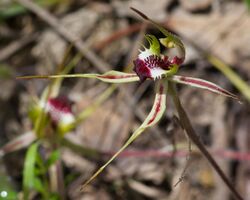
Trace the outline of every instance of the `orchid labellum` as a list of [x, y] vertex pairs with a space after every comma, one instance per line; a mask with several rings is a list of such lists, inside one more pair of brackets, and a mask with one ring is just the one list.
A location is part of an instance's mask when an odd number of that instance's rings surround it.
[[[165, 29], [136, 9], [131, 9], [158, 28], [165, 37], [158, 39], [153, 35], [146, 35], [145, 37], [149, 44], [148, 48], [143, 46], [138, 56], [134, 61], [134, 73], [127, 73], [116, 71], [110, 71], [103, 74], [76, 74], [60, 75], [38, 76], [32, 76], [18, 77], [23, 79], [36, 78], [88, 78], [92, 78], [100, 80], [104, 82], [113, 83], [126, 83], [139, 81], [142, 82], [147, 80], [156, 82], [156, 94], [152, 109], [146, 119], [141, 125], [131, 136], [121, 148], [83, 185], [83, 187], [88, 184], [100, 173], [129, 145], [143, 132], [148, 128], [154, 126], [162, 117], [166, 107], [166, 98], [169, 84], [177, 83], [208, 90], [212, 92], [238, 100], [237, 96], [236, 96], [217, 85], [208, 81], [202, 79], [177, 75], [176, 74], [180, 66], [184, 62], [185, 56], [185, 48], [181, 40], [176, 36]], [[161, 52], [162, 47], [167, 49], [174, 48], [177, 50], [177, 55], [171, 57], [167, 55], [163, 55]]]

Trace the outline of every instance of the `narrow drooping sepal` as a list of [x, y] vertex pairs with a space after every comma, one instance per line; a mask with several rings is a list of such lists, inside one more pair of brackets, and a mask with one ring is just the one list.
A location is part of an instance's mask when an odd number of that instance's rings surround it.
[[213, 83], [202, 79], [190, 77], [175, 75], [172, 76], [168, 77], [168, 80], [173, 81], [177, 83], [186, 84], [184, 85], [192, 86], [198, 88], [205, 89], [217, 94], [218, 94], [235, 99], [239, 101], [241, 100], [235, 95], [226, 90], [219, 86]]
[[124, 83], [140, 81], [137, 75], [133, 73], [128, 73], [116, 71], [112, 70], [103, 74], [75, 74], [57, 75], [39, 75], [25, 76], [17, 77], [17, 79], [47, 79], [66, 78], [87, 78], [98, 79], [104, 82], [113, 83]]
[[154, 102], [154, 104], [149, 114], [145, 120], [142, 124], [131, 136], [126, 142], [110, 159], [100, 168], [85, 182], [81, 188], [81, 190], [99, 175], [115, 158], [125, 149], [143, 132], [148, 128], [151, 127], [157, 123], [161, 118], [166, 108], [166, 96], [167, 86], [167, 82], [163, 80], [160, 80], [157, 87], [157, 90]]

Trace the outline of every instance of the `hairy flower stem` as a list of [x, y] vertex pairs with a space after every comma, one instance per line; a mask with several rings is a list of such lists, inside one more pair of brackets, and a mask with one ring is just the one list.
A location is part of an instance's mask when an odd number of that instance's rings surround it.
[[192, 141], [199, 149], [201, 152], [206, 158], [212, 166], [214, 169], [222, 179], [232, 193], [235, 197], [235, 198], [239, 200], [243, 200], [243, 199], [234, 187], [230, 181], [226, 176], [215, 160], [213, 158], [211, 155], [207, 150], [204, 145], [200, 140], [192, 126], [190, 121], [185, 111], [182, 106], [176, 91], [174, 87], [173, 83], [169, 82], [169, 91], [172, 97], [180, 119], [180, 121], [188, 136]]

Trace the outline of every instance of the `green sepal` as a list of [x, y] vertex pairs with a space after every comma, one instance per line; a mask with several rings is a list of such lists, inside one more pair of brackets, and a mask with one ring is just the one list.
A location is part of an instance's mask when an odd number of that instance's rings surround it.
[[62, 123], [58, 123], [57, 127], [57, 131], [58, 135], [60, 135], [62, 137], [67, 133], [71, 131], [75, 128], [75, 124], [74, 122], [72, 123], [67, 123], [69, 124]]
[[171, 69], [166, 71], [166, 74], [165, 72], [164, 77], [169, 77], [174, 75], [178, 72], [179, 66], [180, 65], [174, 64], [172, 66], [171, 64]]
[[134, 132], [121, 148], [101, 167], [83, 184], [81, 190], [99, 175], [116, 157], [125, 149], [138, 137], [148, 128], [149, 128], [155, 125], [162, 117], [165, 111], [166, 107], [166, 95], [168, 84], [169, 83], [165, 80], [160, 80], [157, 84], [156, 96], [155, 97], [154, 104], [149, 114], [139, 128], [134, 131]]
[[159, 29], [161, 33], [167, 37], [165, 38], [160, 39], [161, 44], [167, 48], [172, 48], [177, 47], [181, 54], [183, 59], [185, 59], [185, 48], [183, 43], [179, 37], [165, 29], [165, 28], [154, 21], [147, 16], [145, 14], [138, 10], [132, 7], [130, 8], [142, 17], [142, 18], [151, 23], [158, 29]]
[[146, 34], [145, 37], [149, 43], [150, 46], [149, 49], [150, 50], [152, 54], [159, 56], [160, 54], [160, 44], [156, 37], [154, 35]]

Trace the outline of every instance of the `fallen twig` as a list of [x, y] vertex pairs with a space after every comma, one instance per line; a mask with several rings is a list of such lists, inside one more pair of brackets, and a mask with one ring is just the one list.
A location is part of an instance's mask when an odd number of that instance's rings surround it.
[[61, 24], [59, 20], [54, 16], [44, 9], [31, 1], [27, 0], [14, 0], [16, 1], [37, 15], [52, 27], [59, 34], [69, 42], [73, 44], [75, 48], [79, 50], [86, 58], [102, 72], [106, 71], [111, 68], [110, 67], [105, 61], [100, 58], [85, 45], [80, 38], [75, 35], [62, 25]]
[[2, 61], [8, 58], [13, 54], [31, 42], [36, 38], [36, 35], [35, 34], [31, 36], [25, 36], [11, 43], [7, 46], [4, 48], [0, 50], [0, 61]]

